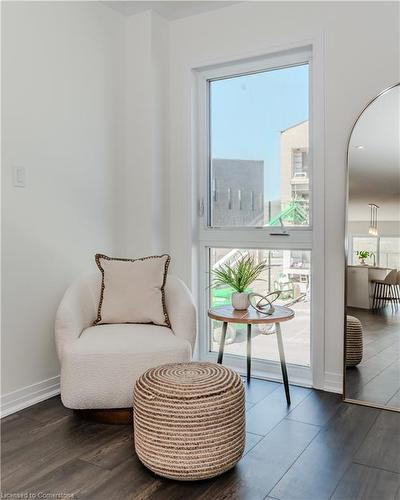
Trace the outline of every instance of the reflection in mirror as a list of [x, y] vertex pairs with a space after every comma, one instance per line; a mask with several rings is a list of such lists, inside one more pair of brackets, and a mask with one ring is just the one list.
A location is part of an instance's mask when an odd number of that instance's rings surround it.
[[348, 176], [346, 296], [345, 387], [345, 398], [373, 405], [400, 410], [400, 130], [399, 126], [400, 108], [400, 83], [380, 95], [365, 108], [353, 128], [348, 147]]

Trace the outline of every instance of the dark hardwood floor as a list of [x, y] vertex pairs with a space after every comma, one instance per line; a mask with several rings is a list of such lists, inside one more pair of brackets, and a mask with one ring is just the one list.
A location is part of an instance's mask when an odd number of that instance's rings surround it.
[[400, 414], [343, 403], [338, 395], [292, 386], [292, 406], [287, 407], [282, 384], [253, 379], [246, 387], [247, 397], [247, 437], [245, 454], [235, 468], [221, 476], [207, 481], [179, 483], [157, 477], [141, 464], [134, 453], [131, 426], [111, 426], [82, 420], [71, 411], [63, 407], [58, 396], [3, 419], [1, 432], [2, 454], [2, 498], [7, 493], [49, 494], [78, 499], [123, 499], [212, 500], [227, 499], [250, 500], [266, 499], [337, 500], [400, 500]]
[[348, 308], [348, 314], [357, 317], [363, 325], [363, 332], [364, 350], [362, 362], [357, 366], [346, 369], [346, 394], [348, 398], [360, 400], [394, 408], [400, 408], [400, 306], [393, 308], [390, 305], [379, 310], [368, 310], [352, 308]]

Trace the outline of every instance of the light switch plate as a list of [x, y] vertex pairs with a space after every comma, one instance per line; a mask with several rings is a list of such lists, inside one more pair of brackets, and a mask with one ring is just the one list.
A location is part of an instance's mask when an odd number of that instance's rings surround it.
[[13, 186], [16, 187], [24, 187], [26, 186], [26, 182], [25, 169], [23, 166], [14, 166], [12, 167], [13, 173]]

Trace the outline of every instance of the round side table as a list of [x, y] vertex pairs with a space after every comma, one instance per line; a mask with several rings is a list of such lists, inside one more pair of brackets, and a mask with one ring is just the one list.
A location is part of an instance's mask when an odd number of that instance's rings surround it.
[[222, 364], [225, 341], [228, 323], [238, 323], [247, 325], [247, 381], [250, 381], [251, 371], [251, 324], [267, 324], [274, 323], [278, 346], [283, 380], [284, 384], [287, 403], [290, 404], [290, 398], [289, 385], [283, 345], [280, 323], [293, 319], [295, 314], [293, 310], [287, 307], [281, 306], [274, 306], [275, 310], [272, 315], [266, 315], [259, 313], [252, 308], [242, 311], [236, 310], [231, 306], [219, 306], [208, 310], [208, 318], [223, 322], [217, 363]]

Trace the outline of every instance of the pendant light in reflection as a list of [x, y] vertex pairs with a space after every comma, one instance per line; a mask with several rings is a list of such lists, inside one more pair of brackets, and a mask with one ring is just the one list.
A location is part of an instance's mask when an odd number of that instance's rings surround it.
[[370, 211], [370, 220], [369, 231], [368, 231], [370, 235], [377, 236], [378, 234], [378, 212], [379, 206], [373, 203], [369, 203]]

